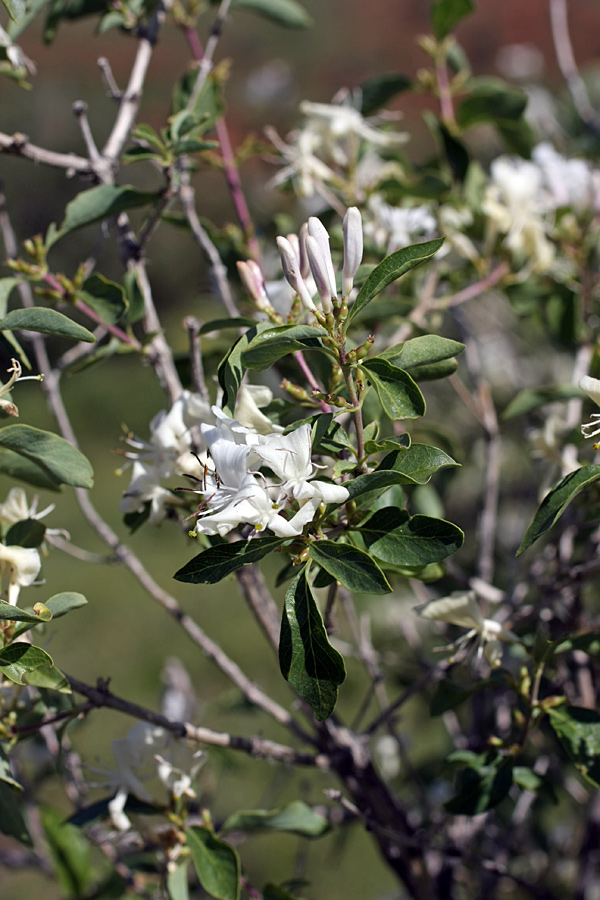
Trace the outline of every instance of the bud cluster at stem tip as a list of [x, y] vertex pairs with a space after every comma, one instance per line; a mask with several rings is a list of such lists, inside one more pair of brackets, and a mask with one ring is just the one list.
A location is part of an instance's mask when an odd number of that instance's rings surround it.
[[[314, 313], [319, 313], [305, 280], [310, 273], [313, 277], [321, 303], [322, 312], [327, 316], [332, 314], [340, 305], [337, 292], [336, 279], [329, 243], [329, 234], [320, 220], [315, 217], [310, 217], [297, 236], [278, 237], [277, 242], [285, 278], [299, 297], [305, 308]], [[347, 210], [343, 223], [344, 257], [342, 275], [342, 301], [346, 300], [352, 289], [354, 278], [362, 259], [363, 249], [363, 239], [361, 214], [355, 206]]]

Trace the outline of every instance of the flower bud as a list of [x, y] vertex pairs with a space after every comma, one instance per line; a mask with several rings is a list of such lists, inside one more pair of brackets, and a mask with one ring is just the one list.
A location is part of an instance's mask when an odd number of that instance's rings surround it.
[[333, 308], [329, 282], [327, 268], [318, 243], [314, 237], [309, 235], [306, 240], [306, 248], [311, 270], [314, 278], [321, 301], [323, 311], [326, 315], [332, 312]]
[[301, 227], [299, 233], [299, 249], [300, 271], [303, 278], [307, 278], [310, 274], [310, 267], [306, 249], [306, 239], [308, 235], [308, 225], [305, 221]]
[[272, 308], [272, 307], [266, 292], [261, 270], [258, 264], [254, 260], [238, 261], [237, 268], [243, 285], [258, 309], [265, 311]]
[[363, 240], [362, 223], [360, 211], [356, 207], [352, 207], [347, 210], [343, 223], [344, 260], [343, 267], [342, 296], [347, 298], [352, 288], [354, 278], [362, 260], [363, 250]]
[[302, 277], [299, 272], [299, 261], [293, 248], [289, 241], [285, 238], [280, 236], [276, 240], [281, 259], [284, 275], [290, 285], [299, 296], [305, 308], [312, 312], [316, 312], [316, 307]]
[[[337, 297], [337, 290], [335, 274], [329, 244], [329, 235], [326, 229], [319, 219], [315, 217], [310, 217], [308, 221], [308, 234], [314, 238], [317, 242], [325, 264], [330, 293], [330, 297]], [[313, 271], [313, 277], [316, 277]]]

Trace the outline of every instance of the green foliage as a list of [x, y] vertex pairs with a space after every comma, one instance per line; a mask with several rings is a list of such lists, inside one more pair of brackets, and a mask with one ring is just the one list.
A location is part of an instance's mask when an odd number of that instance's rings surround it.
[[439, 250], [443, 243], [443, 239], [439, 239], [405, 247], [386, 257], [370, 274], [362, 286], [357, 297], [349, 311], [345, 326], [346, 330], [357, 315], [387, 286], [397, 280], [409, 271], [431, 258]]
[[387, 507], [377, 510], [360, 528], [361, 536], [370, 551], [377, 560], [392, 565], [418, 567], [441, 561], [461, 547], [464, 536], [462, 532], [457, 526], [443, 520], [421, 515], [410, 516], [406, 511], [395, 507]]
[[474, 4], [473, 0], [433, 0], [431, 13], [433, 29], [437, 39], [440, 40], [446, 37], [464, 17], [474, 11]]
[[4, 6], [12, 20], [18, 24], [24, 17], [26, 9], [26, 5], [24, 0], [2, 0]]
[[113, 325], [121, 321], [127, 312], [129, 304], [124, 287], [95, 273], [84, 281], [81, 289], [77, 293], [77, 297], [93, 309], [105, 323]]
[[76, 487], [89, 488], [93, 486], [93, 471], [86, 457], [66, 440], [49, 432], [28, 425], [21, 424], [3, 427], [0, 431], [0, 470], [35, 485], [56, 488], [63, 484]]
[[258, 562], [268, 554], [282, 545], [284, 541], [280, 538], [267, 536], [255, 538], [251, 540], [240, 540], [229, 543], [218, 544], [203, 551], [175, 573], [174, 578], [178, 581], [195, 584], [213, 584], [219, 582], [240, 567]]
[[18, 796], [13, 787], [4, 780], [0, 780], [0, 833], [14, 838], [21, 843], [29, 847], [33, 847], [33, 842], [22, 813], [19, 801]]
[[41, 815], [45, 838], [49, 848], [57, 880], [65, 896], [76, 900], [85, 895], [93, 874], [91, 867], [91, 846], [80, 830], [72, 825], [64, 823], [64, 816], [55, 809], [44, 808]]
[[350, 591], [380, 594], [391, 592], [391, 588], [383, 572], [367, 553], [355, 547], [337, 542], [325, 540], [312, 542], [309, 547], [310, 558], [317, 563], [345, 587]]
[[307, 572], [304, 566], [286, 592], [284, 603], [279, 650], [279, 660], [282, 674], [299, 696], [309, 704], [319, 722], [330, 716], [336, 706], [339, 685], [345, 680], [346, 674], [342, 657], [330, 644], [323, 624], [323, 620], [307, 579]]
[[600, 787], [600, 714], [595, 710], [573, 706], [562, 706], [548, 710], [550, 725], [578, 771], [585, 779], [596, 787]]
[[275, 830], [309, 838], [317, 838], [329, 832], [331, 828], [327, 820], [302, 801], [293, 801], [282, 808], [268, 811], [260, 810], [240, 811], [228, 817], [221, 829], [222, 833], [234, 831], [251, 831], [265, 829]]
[[359, 87], [361, 104], [360, 109], [361, 114], [366, 117], [374, 114], [398, 94], [411, 88], [413, 84], [412, 80], [399, 73], [389, 73], [382, 75], [376, 75], [362, 82]]
[[232, 7], [254, 12], [270, 20], [279, 25], [289, 28], [297, 28], [302, 29], [311, 27], [313, 20], [303, 6], [295, 0], [232, 0]]
[[507, 796], [513, 781], [512, 775], [513, 759], [491, 751], [480, 755], [466, 751], [457, 751], [448, 758], [448, 763], [464, 766], [459, 776], [456, 795], [444, 805], [447, 812], [456, 815], [478, 815], [496, 806]]
[[552, 527], [564, 512], [573, 499], [585, 488], [600, 479], [600, 465], [589, 465], [570, 473], [558, 482], [546, 496], [542, 502], [517, 551], [517, 555], [521, 554]]
[[13, 310], [0, 319], [0, 331], [15, 330], [25, 330], [54, 335], [91, 343], [96, 342], [93, 334], [87, 329], [56, 310], [40, 307], [32, 307], [30, 308]]
[[129, 185], [99, 185], [79, 193], [67, 206], [64, 218], [58, 236], [63, 236], [75, 230], [110, 217], [114, 217], [127, 210], [147, 205], [156, 201], [158, 197], [157, 193], [141, 192]]
[[241, 354], [241, 364], [247, 368], [261, 371], [268, 369], [280, 358], [290, 353], [309, 349], [325, 351], [321, 340], [326, 334], [323, 329], [317, 326], [297, 325], [284, 325], [277, 327], [271, 327], [262, 331], [251, 340], [248, 346]]
[[14, 642], [0, 650], [0, 672], [11, 681], [21, 685], [27, 683], [24, 677], [41, 666], [53, 665], [52, 658], [42, 649], [25, 642]]
[[382, 358], [371, 358], [362, 362], [361, 367], [366, 373], [368, 379], [376, 389], [383, 409], [387, 416], [394, 420], [419, 417], [425, 414], [425, 400], [418, 386], [407, 372]]
[[240, 862], [236, 850], [228, 844], [220, 840], [208, 828], [192, 827], [185, 830], [188, 845], [192, 854], [192, 858], [201, 886], [209, 895], [217, 900], [239, 900], [240, 894]]
[[245, 376], [245, 369], [241, 360], [242, 355], [255, 337], [270, 327], [267, 323], [258, 323], [243, 334], [229, 350], [219, 365], [217, 373], [219, 384], [223, 392], [222, 409], [227, 414], [233, 416], [238, 391]]

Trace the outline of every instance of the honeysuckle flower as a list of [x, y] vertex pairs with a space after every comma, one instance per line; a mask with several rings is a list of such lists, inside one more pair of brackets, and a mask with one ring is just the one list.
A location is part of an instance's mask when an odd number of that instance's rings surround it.
[[6, 394], [10, 393], [17, 381], [31, 380], [42, 381], [44, 375], [30, 376], [22, 376], [22, 367], [18, 360], [13, 358], [11, 361], [11, 367], [7, 371], [10, 376], [9, 380], [4, 384], [0, 386], [0, 408], [7, 414], [14, 417], [19, 417], [19, 412], [17, 406], [10, 400], [5, 398]]
[[[600, 380], [590, 376], [586, 375], [579, 380], [578, 386], [583, 391], [593, 400], [596, 405], [600, 406]], [[589, 438], [594, 437], [600, 434], [600, 413], [591, 413], [590, 422], [584, 423], [581, 427], [581, 432], [585, 438]]]
[[352, 207], [347, 210], [343, 222], [343, 232], [344, 254], [342, 278], [342, 296], [347, 298], [352, 290], [354, 278], [361, 263], [363, 254], [363, 240], [362, 219], [358, 208]]
[[0, 572], [2, 583], [2, 591], [10, 605], [16, 606], [21, 587], [29, 586], [35, 582], [41, 568], [40, 554], [36, 548], [26, 548], [14, 545], [8, 545], [0, 544]]
[[365, 235], [378, 246], [384, 247], [388, 255], [393, 252], [418, 240], [432, 238], [437, 231], [437, 224], [430, 207], [426, 205], [421, 205], [414, 207], [394, 207], [385, 202], [380, 194], [373, 194], [368, 203], [369, 216], [364, 227]]
[[282, 266], [285, 278], [294, 291], [299, 297], [304, 307], [312, 312], [316, 312], [316, 306], [300, 272], [300, 261], [295, 251], [293, 246], [287, 238], [280, 236], [276, 239], [277, 246], [280, 254]]
[[243, 426], [257, 434], [266, 434], [283, 431], [283, 427], [274, 424], [261, 410], [273, 400], [273, 393], [267, 386], [259, 385], [243, 384], [238, 393], [235, 408], [235, 415], [238, 422]]
[[467, 633], [454, 646], [460, 649], [474, 639], [476, 640], [477, 653], [478, 659], [484, 653], [490, 665], [496, 667], [500, 665], [502, 653], [502, 642], [520, 643], [520, 639], [511, 631], [494, 620], [483, 617], [474, 591], [454, 591], [448, 596], [414, 608], [422, 617], [431, 620], [444, 622], [468, 629]]
[[51, 504], [39, 512], [37, 510], [39, 499], [36, 495], [30, 505], [25, 491], [22, 487], [14, 487], [9, 490], [6, 500], [0, 504], [0, 524], [12, 525], [19, 521], [30, 519], [41, 519], [54, 509], [54, 504]]

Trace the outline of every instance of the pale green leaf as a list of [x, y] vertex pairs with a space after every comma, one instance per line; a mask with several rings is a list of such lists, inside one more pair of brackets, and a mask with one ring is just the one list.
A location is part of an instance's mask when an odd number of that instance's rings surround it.
[[328, 832], [331, 827], [326, 819], [302, 801], [293, 801], [282, 808], [268, 811], [264, 810], [258, 810], [240, 811], [228, 817], [222, 828], [222, 832], [268, 829], [286, 832], [305, 837], [316, 838]]
[[95, 338], [90, 331], [54, 309], [42, 307], [30, 307], [32, 308], [15, 309], [6, 314], [4, 318], [0, 319], [0, 331], [25, 330], [53, 335], [91, 343], [95, 342]]
[[290, 28], [309, 28], [313, 23], [312, 18], [302, 5], [295, 0], [232, 0], [232, 7], [247, 10], [258, 14], [282, 26]]
[[101, 220], [119, 215], [123, 211], [133, 208], [147, 205], [157, 200], [159, 194], [141, 192], [130, 186], [124, 186], [106, 184], [97, 186], [81, 192], [68, 204], [64, 220], [60, 229], [61, 235]]
[[240, 862], [237, 852], [228, 844], [216, 838], [208, 828], [192, 827], [185, 830], [187, 841], [198, 878], [203, 889], [212, 897], [222, 900], [239, 900], [240, 894]]
[[[10, 451], [21, 456], [41, 469], [44, 476], [56, 485], [64, 484], [78, 487], [91, 488], [93, 484], [93, 471], [86, 457], [66, 440], [54, 434], [23, 424], [18, 424], [0, 428], [0, 448]], [[2, 459], [0, 455], [0, 468], [2, 468]], [[22, 473], [19, 477], [24, 477]]]

